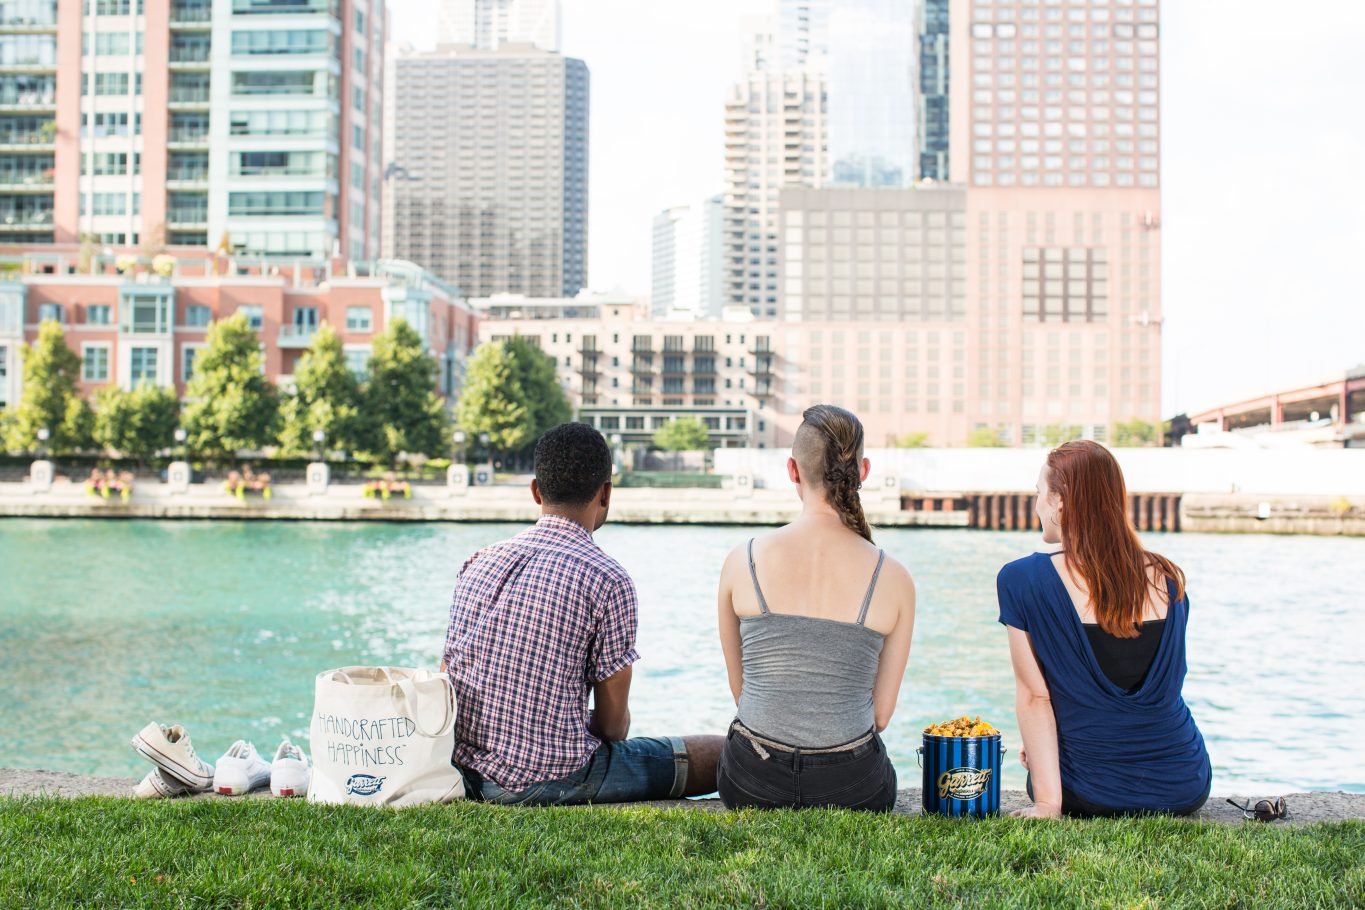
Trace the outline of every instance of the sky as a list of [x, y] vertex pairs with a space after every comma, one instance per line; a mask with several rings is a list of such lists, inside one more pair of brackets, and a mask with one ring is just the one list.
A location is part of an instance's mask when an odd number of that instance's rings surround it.
[[[1163, 414], [1189, 412], [1284, 388], [1328, 379], [1365, 360], [1365, 123], [1360, 95], [1365, 89], [1365, 3], [1356, 0], [1165, 0], [1162, 4], [1162, 124]], [[589, 283], [594, 289], [648, 293], [652, 218], [666, 207], [696, 202], [723, 190], [723, 106], [727, 89], [740, 73], [742, 23], [769, 7], [761, 0], [563, 0], [563, 51], [586, 62], [591, 73]], [[395, 41], [429, 48], [440, 0], [390, 0]]]

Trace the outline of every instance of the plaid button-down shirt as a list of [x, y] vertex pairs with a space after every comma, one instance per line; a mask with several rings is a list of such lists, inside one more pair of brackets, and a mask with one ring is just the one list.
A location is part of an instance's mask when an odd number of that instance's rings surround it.
[[589, 530], [571, 521], [546, 515], [533, 528], [472, 555], [460, 570], [454, 593], [443, 657], [457, 697], [455, 763], [472, 768], [504, 789], [516, 791], [535, 783], [562, 778], [582, 768], [601, 743], [587, 731], [589, 688], [636, 661], [637, 594], [628, 573], [594, 543]]

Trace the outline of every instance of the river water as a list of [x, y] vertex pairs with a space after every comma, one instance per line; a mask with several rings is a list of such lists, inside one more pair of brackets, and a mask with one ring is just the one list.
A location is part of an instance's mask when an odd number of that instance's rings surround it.
[[[185, 723], [200, 753], [212, 761], [237, 738], [249, 738], [269, 756], [284, 733], [306, 743], [314, 674], [326, 668], [356, 664], [435, 665], [442, 645], [452, 582], [466, 555], [521, 528], [510, 525], [418, 525], [234, 522], [59, 521], [0, 520], [0, 665], [6, 697], [0, 701], [1, 765], [133, 776], [147, 767], [128, 747], [129, 737], [150, 720]], [[1191, 602], [1186, 697], [1208, 743], [1215, 769], [1215, 792], [1264, 796], [1297, 789], [1365, 790], [1365, 624], [1360, 611], [1365, 539], [1181, 534], [1148, 536], [1147, 545], [1173, 558], [1188, 573]], [[996, 622], [994, 575], [1003, 563], [1043, 547], [1036, 534], [894, 528], [878, 533], [878, 543], [912, 570], [919, 592], [917, 626], [899, 708], [885, 737], [904, 786], [918, 782], [915, 751], [925, 723], [977, 713], [1002, 729], [1008, 750], [1005, 786], [1022, 787], [1005, 630]], [[641, 599], [639, 651], [630, 699], [635, 734], [722, 732], [733, 713], [715, 628], [715, 581], [725, 553], [760, 529], [709, 527], [608, 527], [596, 539], [635, 576]]]

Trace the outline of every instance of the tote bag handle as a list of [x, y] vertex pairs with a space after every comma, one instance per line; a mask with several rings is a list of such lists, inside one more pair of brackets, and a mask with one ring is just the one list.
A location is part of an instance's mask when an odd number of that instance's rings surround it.
[[[400, 710], [405, 708], [411, 719], [417, 732], [426, 738], [439, 738], [449, 733], [456, 718], [456, 708], [453, 687], [450, 683], [448, 677], [444, 679], [445, 691], [443, 719], [434, 732], [423, 728], [417, 704], [418, 700], [414, 682], [411, 678], [395, 679], [387, 666], [375, 667], [392, 686], [397, 688], [402, 698]], [[348, 684], [355, 684], [343, 668], [335, 672]]]

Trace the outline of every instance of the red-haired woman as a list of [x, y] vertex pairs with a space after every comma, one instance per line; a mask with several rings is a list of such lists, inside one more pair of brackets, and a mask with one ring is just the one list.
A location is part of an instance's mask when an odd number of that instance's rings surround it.
[[1139, 812], [1193, 814], [1207, 801], [1212, 768], [1203, 739], [1180, 693], [1186, 671], [1185, 639], [1188, 605], [1183, 571], [1166, 558], [1143, 548], [1128, 519], [1126, 486], [1113, 454], [1096, 443], [1076, 440], [1051, 451], [1037, 481], [1037, 509], [1045, 542], [1062, 546], [1056, 553], [1037, 553], [1005, 565], [997, 579], [1001, 623], [1006, 624], [1016, 681], [1016, 712], [1023, 742], [1020, 758], [1029, 773], [1029, 793], [1035, 804], [1014, 814], [1033, 817], [1100, 816]]

